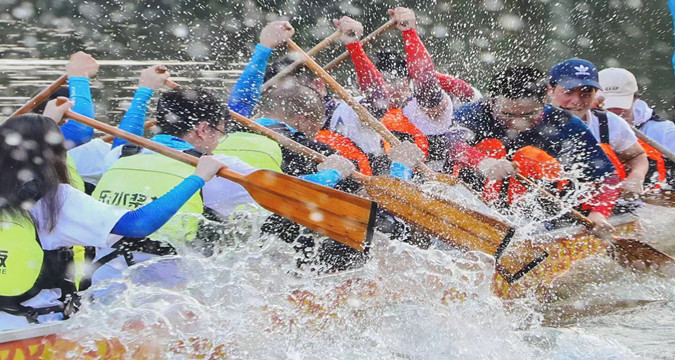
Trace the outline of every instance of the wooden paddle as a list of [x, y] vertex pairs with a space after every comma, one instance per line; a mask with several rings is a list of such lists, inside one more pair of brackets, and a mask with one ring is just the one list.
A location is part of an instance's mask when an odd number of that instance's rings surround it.
[[[534, 260], [524, 264], [519, 254], [509, 254], [510, 262], [517, 262], [524, 265], [513, 275], [498, 263], [513, 236], [513, 229], [506, 224], [483, 214], [461, 208], [453, 203], [439, 199], [425, 193], [412, 184], [399, 179], [382, 177], [370, 177], [355, 171], [350, 175], [362, 184], [368, 193], [382, 208], [416, 226], [422, 231], [436, 237], [453, 246], [468, 250], [477, 250], [494, 256], [497, 263], [497, 270], [504, 279], [511, 283], [517, 280], [545, 260], [548, 254], [544, 253], [537, 256]], [[242, 125], [255, 132], [274, 140], [283, 146], [319, 162], [324, 162], [325, 156], [251, 120], [230, 110], [232, 117]]]
[[[286, 42], [291, 50], [300, 53], [306, 62], [305, 65], [311, 70], [335, 92], [338, 96], [355, 110], [361, 121], [363, 121], [376, 131], [381, 136], [393, 146], [400, 144], [400, 140], [397, 138], [343, 87], [296, 44], [291, 39]], [[440, 174], [434, 171], [422, 163], [418, 168], [428, 179], [446, 183], [454, 186], [459, 182], [454, 178], [444, 174]]]
[[666, 157], [675, 163], [675, 154], [664, 146], [660, 144], [634, 126], [630, 126], [638, 138], [642, 140], [660, 152]]
[[[390, 20], [362, 39], [360, 42], [363, 47], [380, 35], [386, 32], [393, 27], [396, 23], [392, 20]], [[324, 70], [329, 71], [350, 57], [349, 51], [345, 51], [336, 58], [324, 66]], [[314, 56], [312, 55], [308, 52], [309, 56]]]
[[[156, 120], [149, 120], [144, 123], [144, 130], [146, 131], [148, 130], [157, 124]], [[106, 135], [102, 137], [102, 140], [108, 143], [112, 143], [114, 138], [114, 136], [110, 135]]]
[[[253, 199], [263, 207], [279, 215], [287, 218], [344, 244], [360, 250], [364, 250], [364, 243], [368, 244], [372, 236], [377, 204], [372, 201], [302, 180], [298, 178], [266, 170], [259, 170], [245, 176], [228, 169], [221, 169], [217, 175], [242, 185], [247, 190]], [[120, 129], [67, 110], [65, 116], [83, 124], [185, 163], [195, 166], [199, 159], [189, 155], [127, 132]]]
[[12, 117], [24, 114], [29, 112], [36, 106], [46, 99], [67, 82], [67, 75], [63, 74], [46, 88], [33, 97], [28, 102], [13, 113], [8, 117]]
[[[648, 267], [655, 265], [659, 267], [670, 265], [675, 265], [675, 260], [670, 256], [646, 243], [636, 239], [631, 238], [617, 237], [610, 233], [603, 236], [612, 246], [615, 257], [623, 264], [632, 266], [641, 260]], [[544, 189], [530, 179], [521, 174], [517, 174], [517, 179], [536, 188], [543, 195], [556, 201], [560, 200], [554, 195]], [[571, 213], [574, 218], [589, 229], [595, 228], [595, 223], [583, 214], [573, 209], [572, 208]]]
[[[274, 76], [265, 82], [262, 86], [262, 92], [264, 92], [270, 88], [278, 83], [281, 79], [290, 74], [297, 68], [305, 63], [305, 59], [301, 58], [296, 60], [292, 63], [280, 71]], [[340, 37], [342, 33], [338, 30], [336, 31], [309, 50], [308, 49], [308, 53], [311, 57], [318, 53], [331, 43], [336, 40]]]

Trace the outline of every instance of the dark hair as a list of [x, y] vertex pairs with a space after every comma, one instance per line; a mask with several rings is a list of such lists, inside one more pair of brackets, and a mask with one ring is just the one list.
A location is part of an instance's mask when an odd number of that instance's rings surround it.
[[43, 213], [48, 219], [35, 219], [36, 226], [51, 231], [55, 227], [61, 208], [61, 202], [57, 192], [58, 185], [69, 182], [68, 171], [66, 163], [66, 150], [63, 143], [63, 137], [56, 123], [50, 118], [35, 114], [25, 114], [7, 119], [0, 127], [0, 199], [0, 214], [14, 216], [22, 215], [27, 217], [26, 205], [42, 200]]
[[509, 67], [494, 76], [491, 80], [488, 91], [491, 97], [502, 96], [511, 99], [535, 98], [540, 101], [544, 101], [547, 91], [545, 74], [541, 71], [533, 67], [525, 66], [517, 66], [515, 67]]
[[211, 126], [216, 127], [222, 122], [230, 119], [229, 109], [226, 104], [216, 97], [212, 91], [202, 88], [185, 88], [181, 87], [163, 93], [158, 101], [157, 110], [157, 124], [161, 129], [162, 133], [173, 136], [180, 137], [195, 129], [198, 124], [202, 122], [208, 122]]
[[397, 52], [392, 51], [388, 50], [378, 52], [375, 56], [375, 66], [381, 73], [385, 74], [389, 74], [394, 76], [398, 78], [407, 78], [408, 76], [407, 62], [404, 56]]

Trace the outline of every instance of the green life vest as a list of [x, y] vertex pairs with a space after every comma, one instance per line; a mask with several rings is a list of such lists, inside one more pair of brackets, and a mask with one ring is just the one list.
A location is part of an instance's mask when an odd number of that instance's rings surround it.
[[78, 173], [76, 167], [75, 163], [71, 156], [67, 154], [66, 159], [66, 164], [68, 169], [69, 175], [70, 184], [77, 189], [83, 192], [85, 191], [85, 184], [83, 180]]
[[0, 219], [0, 297], [19, 297], [30, 293], [34, 293], [29, 298], [38, 293], [34, 289], [42, 270], [44, 259], [44, 252], [38, 240], [35, 226], [29, 217], [9, 219]]
[[59, 307], [52, 307], [44, 309], [32, 309], [21, 305], [21, 303], [35, 296], [43, 289], [59, 288], [62, 292], [61, 300], [75, 296], [75, 286], [68, 277], [68, 268], [73, 263], [72, 248], [62, 248], [54, 250], [44, 250], [39, 240], [35, 226], [30, 216], [22, 216], [16, 217], [2, 216], [0, 220], [0, 310], [16, 315], [26, 316], [30, 321], [36, 321], [35, 316], [44, 313], [64, 310]]
[[271, 171], [281, 172], [282, 154], [280, 146], [274, 141], [264, 136], [251, 133], [238, 132], [229, 134], [221, 140], [213, 154], [221, 154], [236, 157], [255, 168], [273, 170]]
[[[159, 154], [138, 154], [122, 157], [116, 161], [103, 176], [91, 196], [104, 203], [130, 209], [136, 209], [164, 195], [193, 173], [194, 167], [180, 162]], [[198, 231], [200, 216], [203, 212], [203, 201], [199, 192], [191, 197], [167, 223], [150, 237], [159, 240], [193, 240]]]

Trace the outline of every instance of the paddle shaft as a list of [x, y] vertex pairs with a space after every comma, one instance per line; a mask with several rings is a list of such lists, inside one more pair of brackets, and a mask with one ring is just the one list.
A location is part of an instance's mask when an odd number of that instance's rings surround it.
[[[290, 74], [297, 69], [297, 68], [305, 63], [305, 59], [301, 58], [296, 60], [291, 64], [280, 71], [274, 76], [265, 82], [262, 86], [262, 92], [264, 92], [270, 88], [278, 83], [281, 79]], [[338, 39], [342, 34], [339, 30], [331, 34], [331, 35], [324, 39], [308, 51], [309, 56], [314, 56], [334, 41]]]
[[[250, 119], [231, 110], [230, 113], [235, 120], [249, 129], [273, 140], [285, 147], [293, 151], [308, 157], [319, 163], [323, 162], [326, 157], [322, 154], [303, 145], [255, 122]], [[357, 180], [363, 181], [368, 179], [369, 177], [357, 171], [352, 171], [351, 176]]]
[[675, 163], [675, 153], [669, 150], [665, 147], [654, 140], [643, 132], [638, 129], [634, 126], [630, 126], [638, 138], [642, 140], [660, 152], [669, 159]]
[[[392, 28], [395, 24], [393, 20], [390, 20], [362, 39], [360, 42], [362, 46], [365, 46], [377, 37]], [[340, 64], [348, 58], [350, 57], [349, 51], [345, 51], [336, 58], [324, 66], [324, 70], [329, 71]], [[312, 56], [310, 52], [307, 53]]]
[[63, 85], [67, 82], [67, 74], [63, 74], [56, 80], [46, 88], [33, 97], [28, 102], [13, 113], [8, 117], [12, 117], [24, 114], [29, 112], [36, 106], [40, 103], [45, 100]]
[[[144, 130], [148, 130], [157, 124], [157, 121], [155, 120], [149, 120], [144, 123]], [[102, 140], [108, 143], [110, 143], [113, 141], [114, 137], [115, 136], [110, 135], [106, 135], [102, 137]]]
[[[288, 40], [287, 43], [290, 49], [301, 54], [306, 61], [305, 65], [311, 70], [335, 92], [338, 96], [355, 110], [361, 120], [363, 121], [376, 131], [381, 136], [393, 146], [400, 144], [400, 140], [397, 138], [361, 104], [343, 87], [296, 44], [292, 40]], [[434, 180], [448, 182], [452, 185], [458, 183], [454, 178], [448, 177], [437, 173], [424, 164], [422, 164], [417, 168], [427, 177]]]

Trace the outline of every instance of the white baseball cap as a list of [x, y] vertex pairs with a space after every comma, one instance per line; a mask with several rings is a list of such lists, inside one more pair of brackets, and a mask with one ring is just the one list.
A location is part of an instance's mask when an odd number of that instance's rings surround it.
[[604, 105], [605, 109], [613, 108], [630, 109], [633, 103], [634, 96], [638, 91], [637, 81], [633, 74], [627, 70], [622, 68], [608, 68], [599, 72], [599, 82], [601, 86], [601, 92], [597, 95], [605, 98]]

